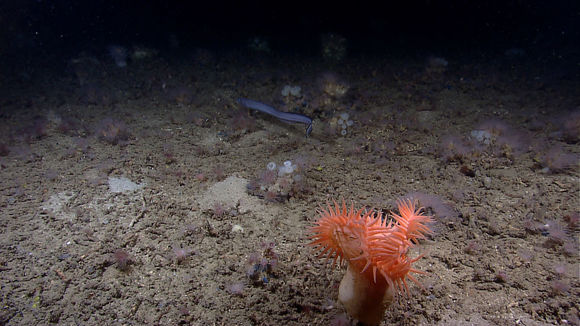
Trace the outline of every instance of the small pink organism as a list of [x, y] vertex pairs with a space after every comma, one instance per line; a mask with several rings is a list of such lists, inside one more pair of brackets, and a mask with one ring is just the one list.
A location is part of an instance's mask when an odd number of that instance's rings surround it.
[[117, 249], [113, 254], [113, 259], [114, 263], [116, 263], [118, 269], [122, 271], [127, 271], [129, 270], [129, 266], [133, 263], [133, 261], [129, 254], [125, 250], [121, 249]]
[[182, 248], [178, 246], [175, 246], [172, 251], [174, 256], [177, 263], [177, 264], [181, 264], [185, 262], [193, 253], [193, 250], [186, 248]]

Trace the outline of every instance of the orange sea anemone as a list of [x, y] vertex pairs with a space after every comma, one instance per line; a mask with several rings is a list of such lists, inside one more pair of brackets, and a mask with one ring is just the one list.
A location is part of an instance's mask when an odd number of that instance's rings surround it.
[[393, 294], [398, 291], [408, 293], [408, 279], [421, 286], [411, 273], [425, 273], [411, 267], [413, 263], [423, 256], [411, 259], [407, 256], [408, 250], [431, 232], [427, 224], [432, 222], [432, 217], [423, 215], [420, 208], [416, 209], [415, 204], [409, 200], [402, 200], [397, 202], [399, 214], [391, 213], [389, 218], [383, 217], [382, 213], [373, 210], [355, 209], [353, 203], [348, 210], [343, 200], [342, 207], [334, 201], [334, 207], [329, 204], [327, 209], [320, 209], [321, 216], [312, 229], [311, 244], [320, 251], [320, 256], [334, 261], [348, 261], [347, 273], [341, 282], [339, 290], [339, 299], [350, 315], [365, 324], [374, 325], [380, 322], [386, 308], [393, 300]]

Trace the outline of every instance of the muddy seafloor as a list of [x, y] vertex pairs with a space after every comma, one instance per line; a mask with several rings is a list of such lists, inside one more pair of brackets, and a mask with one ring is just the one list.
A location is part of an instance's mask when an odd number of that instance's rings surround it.
[[[321, 62], [268, 57], [242, 62], [237, 57], [211, 58], [205, 61], [170, 62], [159, 57], [118, 68], [104, 58], [77, 60], [62, 69], [40, 70], [25, 79], [5, 84], [1, 101], [0, 258], [1, 325], [345, 325], [348, 321], [337, 299], [338, 285], [346, 267], [330, 267], [308, 245], [309, 228], [317, 218], [317, 209], [332, 199], [353, 201], [357, 207], [375, 208], [387, 212], [395, 208], [395, 199], [412, 196], [435, 217], [434, 233], [413, 251], [426, 256], [413, 265], [427, 275], [415, 275], [425, 289], [411, 283], [409, 296], [400, 295], [384, 316], [384, 325], [579, 325], [579, 268], [578, 253], [580, 96], [577, 71], [555, 71], [523, 58], [500, 58], [492, 63], [476, 63], [450, 58], [448, 67], [432, 67], [423, 60], [355, 60], [331, 67]], [[290, 125], [238, 106], [237, 97], [246, 97], [314, 117], [314, 130], [308, 139], [303, 125]], [[290, 159], [297, 169], [285, 177], [267, 174], [267, 164], [274, 161], [279, 166]], [[301, 85], [301, 97], [281, 96], [284, 85]], [[342, 137], [339, 115], [346, 112], [353, 122]], [[129, 188], [116, 189], [116, 181]]]

